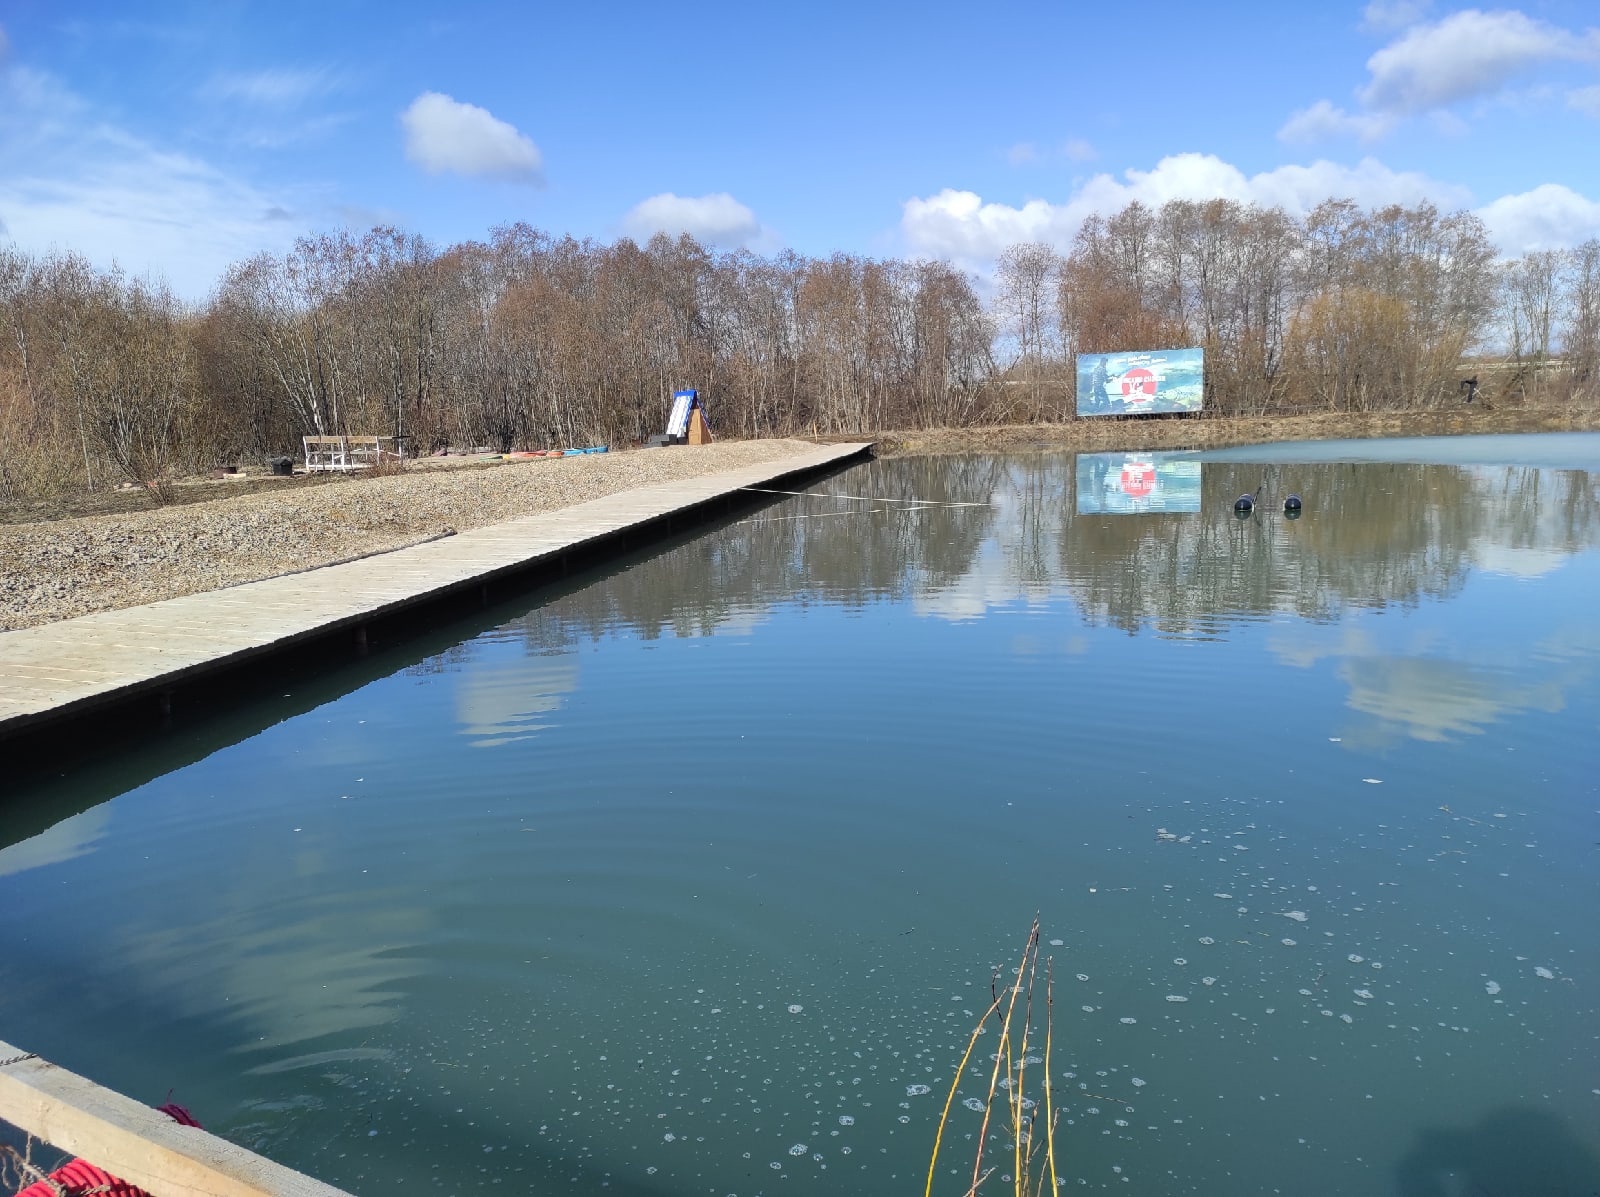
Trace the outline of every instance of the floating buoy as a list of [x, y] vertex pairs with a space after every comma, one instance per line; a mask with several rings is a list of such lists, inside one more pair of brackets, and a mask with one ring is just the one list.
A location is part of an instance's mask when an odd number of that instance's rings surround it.
[[1286, 514], [1298, 514], [1302, 509], [1302, 500], [1300, 496], [1291, 494], [1284, 499], [1284, 510]]
[[1245, 494], [1238, 497], [1235, 501], [1233, 506], [1236, 513], [1249, 514], [1253, 509], [1255, 504], [1255, 500], [1253, 496], [1249, 494]]

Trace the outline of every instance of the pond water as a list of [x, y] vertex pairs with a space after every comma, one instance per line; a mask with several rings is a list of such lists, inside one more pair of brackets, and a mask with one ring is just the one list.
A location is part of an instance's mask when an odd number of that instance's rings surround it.
[[[1311, 461], [1280, 447], [1201, 458], [1198, 512], [1079, 514], [1079, 464], [1068, 454], [896, 459], [864, 465], [692, 538], [317, 677], [297, 677], [276, 696], [7, 797], [0, 823], [0, 1036], [152, 1103], [173, 1093], [218, 1132], [356, 1193], [920, 1194], [939, 1111], [997, 966], [1015, 961], [1036, 911], [1053, 965], [1058, 1158], [1068, 1188], [1144, 1194], [1589, 1194], [1600, 1181], [1600, 738], [1600, 436], [1508, 445], [1499, 464], [1426, 464], [1452, 446], [1410, 441], [1398, 461]], [[963, 1076], [935, 1191], [960, 1194], [971, 1168], [987, 1071]], [[1240, 521], [1231, 500], [1261, 487], [1261, 506]], [[1287, 491], [1305, 496], [1298, 521], [1278, 510]]]

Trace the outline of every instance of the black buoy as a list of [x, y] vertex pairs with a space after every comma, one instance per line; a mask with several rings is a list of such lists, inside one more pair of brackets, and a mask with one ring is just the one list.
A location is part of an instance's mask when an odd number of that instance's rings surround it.
[[1293, 513], [1298, 514], [1302, 509], [1303, 504], [1300, 496], [1291, 494], [1284, 499], [1284, 509], [1285, 513]]
[[1244, 513], [1248, 513], [1252, 511], [1255, 505], [1255, 497], [1249, 494], [1245, 494], [1238, 497], [1235, 501], [1233, 507], [1236, 512]]

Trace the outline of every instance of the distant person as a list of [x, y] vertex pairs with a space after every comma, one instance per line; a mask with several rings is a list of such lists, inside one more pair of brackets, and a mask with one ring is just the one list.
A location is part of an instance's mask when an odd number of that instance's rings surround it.
[[1109, 409], [1109, 399], [1107, 391], [1108, 373], [1105, 359], [1101, 358], [1096, 362], [1091, 374], [1090, 401], [1090, 408], [1094, 411], [1104, 411]]

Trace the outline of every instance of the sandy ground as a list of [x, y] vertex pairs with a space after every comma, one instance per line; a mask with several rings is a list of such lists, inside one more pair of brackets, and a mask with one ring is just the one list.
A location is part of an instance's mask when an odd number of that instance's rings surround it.
[[269, 484], [237, 494], [222, 486], [203, 492], [223, 497], [153, 509], [0, 526], [0, 631], [145, 603], [265, 578], [414, 544], [449, 531], [462, 531], [582, 502], [636, 487], [770, 461], [812, 447], [807, 441], [769, 440], [494, 463], [459, 469], [416, 469], [378, 476], [348, 475], [326, 482], [275, 489]]

